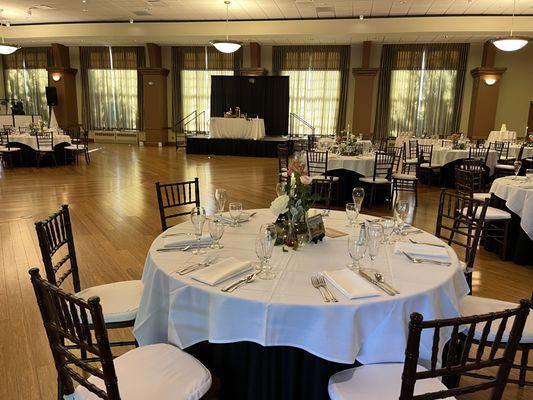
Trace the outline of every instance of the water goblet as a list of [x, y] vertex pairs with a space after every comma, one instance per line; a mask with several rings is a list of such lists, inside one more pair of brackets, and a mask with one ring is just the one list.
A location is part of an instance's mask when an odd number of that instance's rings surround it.
[[270, 259], [275, 245], [277, 236], [277, 232], [276, 228], [274, 224], [270, 224], [265, 226], [262, 232], [259, 233], [260, 246], [262, 250], [262, 254], [263, 260], [261, 272], [258, 275], [259, 279], [268, 280], [274, 279], [276, 275], [272, 271], [272, 267], [270, 263]]
[[276, 193], [278, 197], [283, 195], [286, 194], [286, 189], [287, 185], [286, 182], [280, 182], [276, 184]]
[[347, 203], [346, 206], [345, 211], [346, 209], [346, 215], [348, 220], [348, 224], [345, 226], [351, 226], [349, 227], [355, 226], [355, 222], [359, 215], [359, 210], [355, 204], [353, 203]]
[[191, 210], [190, 215], [191, 221], [193, 225], [194, 229], [194, 233], [197, 239], [197, 243], [194, 249], [193, 248], [192, 254], [198, 255], [199, 254], [205, 254], [205, 251], [201, 247], [201, 238], [204, 224], [206, 220], [206, 213], [204, 207], [195, 207]]
[[367, 241], [368, 253], [371, 260], [373, 262], [377, 256], [383, 239], [383, 227], [378, 223], [370, 223], [366, 231], [367, 235]]
[[240, 226], [239, 221], [240, 218], [243, 210], [242, 203], [237, 202], [233, 202], [229, 204], [229, 209], [230, 217], [232, 218], [232, 222], [231, 227], [236, 227]]
[[514, 173], [515, 175], [513, 179], [514, 180], [516, 180], [521, 168], [522, 164], [523, 163], [519, 160], [516, 160], [513, 164], [514, 169]]
[[395, 215], [398, 220], [398, 226], [400, 233], [403, 229], [405, 224], [405, 219], [407, 218], [409, 211], [410, 208], [409, 203], [407, 200], [397, 200], [395, 206]]
[[533, 169], [526, 169], [526, 174], [525, 172], [528, 181], [533, 181]]
[[396, 220], [392, 217], [382, 217], [380, 221], [381, 226], [382, 224], [383, 232], [383, 244], [392, 244], [391, 236], [396, 226]]
[[214, 197], [216, 202], [217, 208], [218, 213], [221, 214], [224, 212], [224, 209], [227, 198], [227, 193], [225, 189], [221, 189], [219, 188], [215, 190]]
[[363, 188], [361, 187], [355, 187], [352, 191], [352, 195], [353, 203], [357, 206], [358, 210], [361, 210], [362, 204], [365, 196], [365, 192]]
[[209, 233], [213, 242], [210, 246], [211, 249], [220, 249], [224, 247], [224, 246], [219, 243], [220, 240], [223, 235], [225, 227], [224, 223], [219, 220], [215, 219], [210, 221], [208, 226], [209, 230]]
[[348, 268], [354, 271], [358, 271], [361, 269], [360, 265], [360, 261], [364, 256], [367, 250], [367, 245], [366, 240], [354, 235], [350, 235], [348, 238], [348, 252], [353, 262], [348, 265]]

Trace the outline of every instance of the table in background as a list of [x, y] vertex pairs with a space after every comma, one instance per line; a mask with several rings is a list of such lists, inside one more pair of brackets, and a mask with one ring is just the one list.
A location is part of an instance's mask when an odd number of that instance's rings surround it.
[[493, 143], [496, 141], [503, 141], [516, 140], [517, 136], [515, 131], [491, 131], [488, 136], [487, 141], [489, 143]]
[[210, 119], [210, 138], [217, 138], [224, 139], [228, 138], [233, 139], [247, 139], [258, 140], [265, 137], [265, 127], [263, 119], [256, 118], [252, 119], [240, 118], [226, 118], [214, 117]]
[[[510, 145], [509, 147], [509, 151], [508, 156], [516, 158], [517, 157], [521, 147], [520, 145]], [[533, 156], [533, 146], [525, 146], [523, 152], [522, 156], [522, 160], [526, 158], [532, 158]]]
[[[392, 297], [386, 295], [350, 301], [330, 284], [330, 288], [339, 299], [339, 303], [324, 304], [317, 290], [310, 283], [310, 276], [321, 271], [343, 269], [349, 260], [346, 245], [347, 237], [326, 238], [318, 244], [310, 244], [296, 251], [283, 252], [281, 246], [275, 248], [272, 259], [278, 277], [270, 281], [256, 280], [232, 293], [224, 293], [219, 289], [228, 282], [213, 287], [199, 283], [188, 276], [179, 276], [174, 271], [180, 266], [203, 259], [186, 252], [156, 252], [164, 243], [159, 235], [149, 250], [143, 273], [144, 292], [133, 332], [141, 345], [163, 342], [169, 342], [191, 352], [220, 378], [222, 383], [221, 399], [288, 400], [304, 399], [310, 400], [327, 398], [327, 382], [330, 375], [356, 363], [403, 362], [407, 335], [408, 315], [414, 311], [423, 312], [425, 319], [457, 317], [459, 300], [469, 292], [455, 252], [447, 246], [452, 263], [449, 267], [412, 264], [405, 257], [394, 254], [391, 246], [383, 247], [374, 264], [403, 294]], [[227, 227], [221, 242], [226, 246], [220, 251], [219, 260], [231, 256], [244, 260], [255, 260], [254, 241], [261, 224], [271, 222], [276, 218], [267, 210], [260, 210], [251, 220], [238, 228]], [[326, 226], [347, 232], [345, 213], [334, 211], [324, 221]], [[432, 345], [430, 336], [422, 337], [421, 358], [429, 358]], [[177, 232], [192, 232], [192, 225], [188, 221], [169, 230]], [[416, 237], [422, 241], [438, 241], [433, 235], [423, 234]], [[442, 344], [450, 332], [441, 331]], [[370, 261], [365, 258], [364, 264], [368, 268]]]
[[[19, 165], [19, 161], [16, 156], [14, 159], [15, 166], [36, 166], [37, 138], [28, 134], [10, 134], [9, 139], [10, 145], [21, 148], [22, 165]], [[71, 141], [70, 136], [63, 134], [55, 134], [54, 132], [53, 137], [54, 151], [56, 160], [58, 164], [64, 164], [65, 158], [64, 147], [70, 145]], [[43, 163], [50, 163], [49, 157], [43, 157]], [[49, 164], [41, 164], [45, 166]]]
[[[518, 177], [518, 181], [511, 177], [505, 177], [494, 180], [490, 190], [493, 195], [491, 199], [491, 205], [510, 212], [512, 216], [508, 235], [506, 259], [513, 260], [515, 263], [525, 265], [533, 265], [533, 254], [531, 250], [533, 247], [533, 182], [528, 180], [524, 177]], [[491, 248], [490, 242], [484, 247]]]

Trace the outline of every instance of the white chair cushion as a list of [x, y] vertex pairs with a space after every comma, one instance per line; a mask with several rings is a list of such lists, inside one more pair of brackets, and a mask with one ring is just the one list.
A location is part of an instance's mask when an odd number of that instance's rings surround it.
[[[402, 382], [401, 377], [404, 367], [404, 363], [391, 363], [389, 364], [377, 364], [365, 365], [355, 368], [342, 371], [332, 376], [329, 381], [328, 386], [328, 392], [331, 400], [391, 400], [399, 398]], [[429, 379], [418, 380], [415, 385], [414, 395], [447, 390], [446, 386], [438, 379], [433, 378]], [[426, 371], [424, 367], [418, 365], [417, 371]], [[447, 400], [455, 399], [452, 397], [448, 397]]]
[[359, 179], [359, 181], [367, 183], [382, 184], [390, 184], [390, 181], [385, 178], [379, 178], [379, 177], [374, 180], [373, 177], [363, 177]]
[[393, 179], [403, 180], [407, 180], [414, 181], [419, 179], [414, 175], [398, 173], [395, 173], [392, 175]]
[[52, 147], [46, 146], [42, 146], [38, 148], [38, 151], [41, 152], [54, 152], [54, 149]]
[[331, 180], [334, 182], [335, 182], [339, 181], [339, 177], [335, 176], [326, 176], [321, 174], [319, 175], [315, 175], [311, 176], [311, 179], [315, 179], [320, 180], [326, 179], [326, 178]]
[[[463, 316], [467, 316], [483, 314], [492, 312], [501, 311], [508, 309], [516, 308], [520, 305], [514, 303], [493, 299], [474, 296], [465, 296], [461, 301], [459, 305], [461, 314]], [[522, 339], [520, 343], [533, 343], [533, 314], [530, 313], [527, 319], [522, 336]], [[508, 320], [506, 328], [502, 337], [502, 341], [505, 342], [508, 340], [510, 331], [514, 318]], [[490, 332], [488, 336], [488, 340], [491, 341], [495, 339], [498, 327], [499, 324], [492, 324]], [[484, 324], [477, 324], [474, 338], [478, 339], [481, 337], [484, 326]]]
[[16, 152], [21, 150], [20, 148], [14, 147], [6, 148], [8, 147], [0, 147], [0, 152], [4, 153]]
[[497, 169], [514, 170], [514, 166], [513, 165], [501, 164], [496, 164], [495, 167]]
[[513, 160], [515, 159], [515, 157], [507, 156], [504, 156], [500, 157], [500, 160], [506, 160], [504, 161]]
[[131, 321], [135, 319], [139, 306], [143, 289], [143, 283], [139, 280], [131, 280], [112, 283], [88, 288], [76, 293], [76, 295], [86, 300], [94, 296], [98, 296], [103, 309], [104, 317], [106, 323]]
[[[198, 360], [174, 346], [167, 344], [155, 344], [134, 349], [115, 359], [114, 363], [121, 399], [126, 400], [198, 400], [208, 391], [211, 385], [211, 374]], [[100, 398], [81, 385], [75, 388], [75, 400], [101, 400]], [[100, 388], [105, 389], [104, 381], [92, 375], [89, 381]]]
[[[485, 221], [506, 220], [511, 219], [511, 215], [507, 212], [494, 207], [487, 207], [487, 209], [485, 217]], [[476, 214], [476, 218], [479, 218], [481, 213], [481, 207], [478, 207]], [[462, 212], [464, 216], [465, 215], [467, 214], [468, 210], [467, 208], [464, 208]]]
[[420, 164], [420, 167], [423, 168], [430, 168], [432, 169], [441, 168], [441, 165], [435, 164], [431, 164], [431, 165], [428, 163], [424, 163]]
[[402, 163], [407, 164], [416, 164], [418, 163], [418, 159], [416, 158], [409, 158], [411, 159], [407, 159]]
[[72, 145], [64, 147], [65, 150], [72, 150], [77, 151], [75, 150], [81, 151], [85, 150], [85, 146], [83, 145], [75, 146], [77, 145]]
[[491, 196], [491, 194], [489, 193], [483, 193], [479, 192], [481, 193], [473, 193], [473, 199], [483, 201], [485, 201], [486, 198], [490, 198]]

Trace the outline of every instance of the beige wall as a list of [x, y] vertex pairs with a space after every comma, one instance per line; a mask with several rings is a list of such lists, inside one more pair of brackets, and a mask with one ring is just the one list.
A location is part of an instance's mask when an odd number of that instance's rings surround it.
[[[529, 102], [533, 100], [533, 45], [529, 44], [525, 49], [511, 53], [498, 52], [496, 58], [496, 66], [508, 68], [501, 81], [499, 101], [495, 124], [495, 129], [499, 128], [502, 123], [506, 123], [509, 129], [517, 131], [521, 137], [524, 133], [529, 110]], [[467, 70], [465, 78], [464, 94], [460, 122], [460, 131], [467, 132], [473, 81], [470, 71], [481, 65], [482, 43], [471, 44], [467, 65]], [[346, 123], [352, 125], [354, 86], [354, 80], [350, 69], [361, 66], [362, 44], [353, 44], [351, 48], [349, 83], [347, 100]], [[261, 58], [262, 66], [272, 73], [272, 46], [263, 45], [261, 49]], [[168, 113], [168, 124], [172, 127], [172, 74], [169, 74], [167, 83]], [[381, 45], [377, 44], [372, 47], [370, 67], [379, 67], [381, 55]], [[171, 70], [171, 46], [162, 46], [162, 67]], [[79, 70], [79, 49], [76, 45], [70, 48], [71, 67]], [[79, 122], [82, 116], [81, 107], [81, 79], [78, 71], [76, 78]], [[375, 80], [375, 87], [372, 114], [372, 125], [374, 124], [377, 98], [377, 93], [379, 74]], [[249, 49], [245, 47], [243, 57], [243, 66], [249, 66]], [[0, 87], [0, 95], [3, 95], [3, 78]], [[174, 140], [173, 134], [169, 130], [169, 140]]]

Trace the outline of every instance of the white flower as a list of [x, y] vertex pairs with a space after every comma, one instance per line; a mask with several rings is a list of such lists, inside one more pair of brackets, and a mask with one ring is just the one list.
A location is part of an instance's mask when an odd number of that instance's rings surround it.
[[281, 214], [286, 213], [288, 210], [289, 196], [285, 194], [278, 197], [271, 202], [270, 209], [273, 214], [273, 215], [277, 216]]

